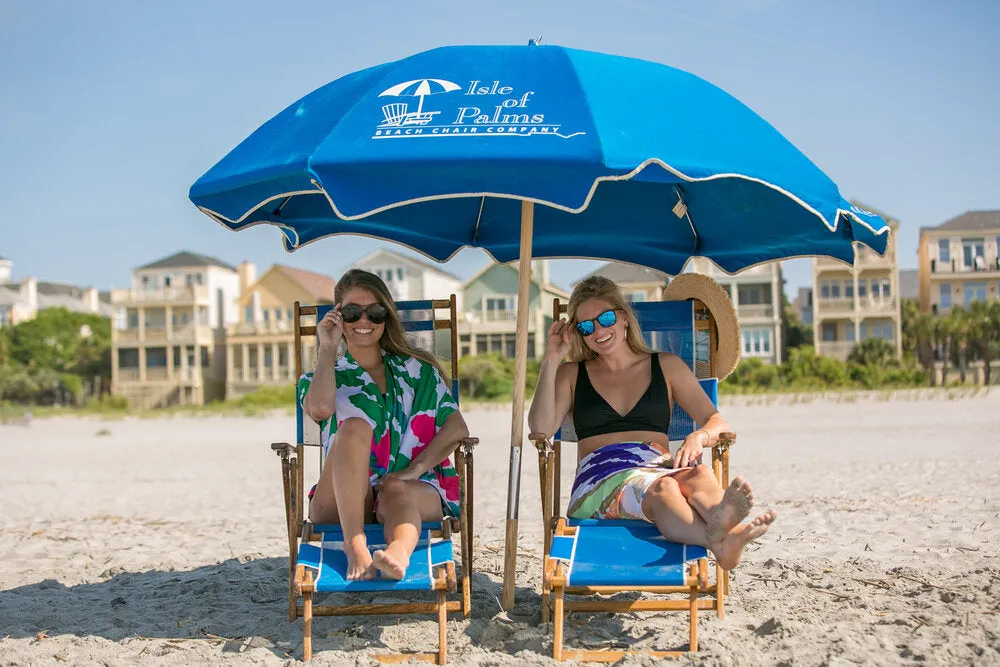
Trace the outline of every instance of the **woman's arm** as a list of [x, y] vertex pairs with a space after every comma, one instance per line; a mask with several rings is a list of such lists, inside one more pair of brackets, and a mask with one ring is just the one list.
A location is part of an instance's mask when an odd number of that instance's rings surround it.
[[317, 352], [317, 364], [312, 381], [303, 402], [303, 408], [305, 413], [317, 423], [327, 419], [335, 412], [336, 396], [336, 383], [335, 372], [336, 348], [331, 349], [320, 343]]
[[675, 467], [683, 467], [695, 464], [700, 457], [703, 449], [710, 447], [718, 441], [720, 434], [730, 430], [729, 425], [709, 398], [688, 366], [676, 355], [661, 353], [659, 356], [662, 370], [670, 385], [674, 399], [680, 406], [694, 421], [702, 426], [687, 436], [684, 443], [674, 456]]
[[463, 417], [456, 409], [445, 421], [425, 449], [412, 459], [406, 469], [396, 472], [395, 476], [405, 479], [417, 479], [422, 475], [451, 455], [455, 450], [462, 439], [469, 437], [469, 430]]
[[535, 392], [529, 409], [528, 424], [531, 433], [543, 433], [550, 437], [560, 428], [570, 409], [572, 401], [572, 394], [570, 377], [576, 369], [576, 365], [572, 363], [555, 364], [555, 368], [543, 360], [540, 370]]
[[545, 355], [542, 360], [538, 379], [529, 410], [528, 419], [529, 430], [534, 433], [543, 433], [550, 437], [558, 430], [570, 408], [572, 400], [571, 386], [569, 378], [576, 364], [560, 364], [569, 348], [569, 325], [561, 319], [552, 324], [549, 331]]
[[303, 408], [306, 414], [316, 422], [320, 422], [329, 418], [335, 412], [336, 398], [336, 389], [335, 366], [337, 350], [343, 335], [343, 327], [339, 303], [317, 323], [317, 366], [314, 372], [312, 381], [303, 402]]

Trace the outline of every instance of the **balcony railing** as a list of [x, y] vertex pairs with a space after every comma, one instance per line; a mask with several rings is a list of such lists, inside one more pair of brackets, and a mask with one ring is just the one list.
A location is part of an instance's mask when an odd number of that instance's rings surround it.
[[282, 333], [292, 333], [293, 329], [293, 323], [284, 319], [279, 321], [257, 322], [243, 322], [229, 327], [228, 331], [229, 335], [252, 335]]
[[822, 341], [819, 347], [819, 355], [834, 358], [845, 361], [856, 345], [856, 342], [840, 341]]
[[883, 313], [891, 313], [895, 311], [897, 306], [897, 301], [895, 297], [888, 297], [884, 298], [878, 297], [865, 296], [855, 299], [851, 297], [829, 298], [821, 298], [816, 300], [816, 311], [822, 314], [851, 313], [855, 312], [856, 307], [858, 314]]
[[112, 302], [118, 304], [134, 303], [138, 304], [153, 303], [190, 303], [199, 302], [208, 304], [210, 300], [210, 294], [207, 286], [182, 286], [153, 289], [126, 289], [112, 290]]
[[1000, 273], [1000, 258], [995, 258], [977, 257], [972, 265], [966, 265], [963, 258], [956, 258], [946, 262], [942, 262], [937, 259], [930, 259], [931, 271], [932, 275], [941, 275], [995, 273]]
[[737, 309], [737, 314], [740, 319], [760, 318], [773, 318], [775, 313], [774, 304], [748, 304], [746, 305], [739, 305]]
[[855, 307], [854, 298], [848, 297], [825, 298], [821, 297], [815, 301], [815, 311], [821, 313], [836, 313], [853, 312]]
[[131, 382], [138, 381], [140, 376], [140, 369], [137, 367], [127, 367], [118, 369], [118, 380], [122, 382]]

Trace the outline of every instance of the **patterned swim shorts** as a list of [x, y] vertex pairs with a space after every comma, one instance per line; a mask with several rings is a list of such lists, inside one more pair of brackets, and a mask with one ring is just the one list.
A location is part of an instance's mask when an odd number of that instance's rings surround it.
[[651, 522], [642, 509], [643, 496], [651, 484], [662, 476], [671, 475], [690, 468], [673, 468], [673, 460], [666, 446], [650, 442], [625, 442], [603, 446], [586, 456], [580, 463], [569, 503], [568, 517], [582, 519], [627, 519]]

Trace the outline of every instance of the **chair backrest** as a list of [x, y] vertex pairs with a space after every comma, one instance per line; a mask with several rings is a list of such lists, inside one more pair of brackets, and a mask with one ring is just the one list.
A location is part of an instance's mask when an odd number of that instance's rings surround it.
[[[676, 354], [692, 369], [709, 398], [717, 405], [718, 397], [718, 380], [714, 378], [715, 362], [711, 354], [717, 334], [715, 322], [709, 311], [700, 300], [685, 301], [639, 302], [631, 304], [647, 344], [654, 350]], [[675, 401], [672, 411], [668, 437], [672, 441], [682, 440], [699, 426]], [[568, 416], [554, 439], [566, 441], [576, 441], [576, 435]], [[554, 320], [566, 314], [567, 306], [555, 298], [553, 306]]]
[[[450, 363], [444, 367], [450, 366], [452, 393], [457, 403], [459, 398], [457, 310], [456, 296], [452, 294], [448, 299], [396, 301], [396, 310], [403, 327], [414, 346], [432, 353], [439, 358], [450, 356]], [[296, 380], [304, 373], [304, 359], [312, 359], [311, 351], [317, 323], [333, 308], [332, 304], [308, 306], [295, 302], [294, 309], [295, 358]], [[306, 442], [306, 420], [300, 402], [296, 400], [297, 444], [318, 445], [318, 442]], [[447, 330], [448, 340], [446, 345], [437, 345], [436, 331]]]

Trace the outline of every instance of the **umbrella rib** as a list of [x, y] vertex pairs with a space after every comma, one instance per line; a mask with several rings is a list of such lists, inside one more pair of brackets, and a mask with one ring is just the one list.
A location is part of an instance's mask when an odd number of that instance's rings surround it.
[[481, 202], [478, 213], [477, 218], [474, 229], [473, 238], [473, 242], [478, 244], [479, 240], [479, 229], [483, 211], [485, 203], [485, 196], [481, 198]]
[[679, 218], [686, 218], [693, 236], [693, 244], [690, 253], [692, 255], [697, 255], [700, 248], [700, 237], [694, 225], [690, 215], [690, 210], [683, 199], [680, 187], [675, 184], [674, 189], [678, 199], [677, 203], [672, 210], [675, 215]]

